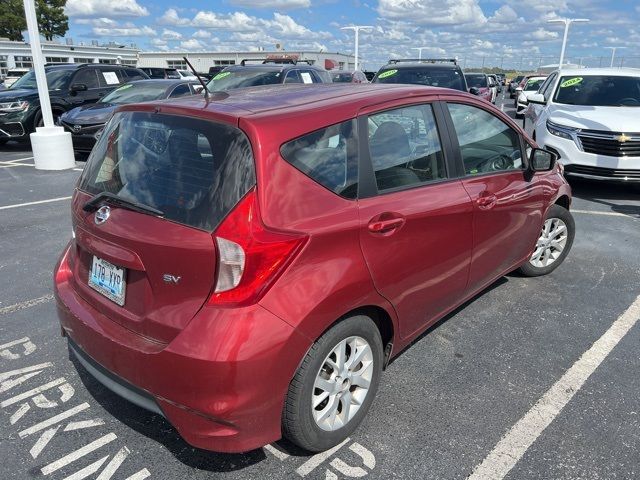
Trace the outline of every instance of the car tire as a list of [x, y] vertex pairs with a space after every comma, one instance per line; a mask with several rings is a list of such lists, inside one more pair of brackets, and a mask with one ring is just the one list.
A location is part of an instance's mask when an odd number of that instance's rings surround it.
[[[35, 115], [34, 118], [33, 127], [33, 131], [35, 132], [37, 127], [43, 127], [44, 125], [43, 119], [42, 112], [41, 110], [38, 110]], [[52, 113], [54, 126], [57, 125], [58, 118], [60, 117], [61, 113], [57, 112], [58, 111], [53, 111]]]
[[[380, 333], [375, 323], [367, 316], [357, 315], [342, 320], [322, 335], [309, 350], [299, 367], [289, 386], [282, 415], [282, 428], [283, 436], [298, 446], [310, 452], [324, 451], [340, 443], [354, 431], [365, 416], [375, 396], [381, 375], [383, 360], [383, 346]], [[336, 352], [343, 351], [341, 363]], [[361, 360], [356, 365], [349, 365], [350, 361]], [[356, 351], [359, 357], [354, 360], [352, 356]], [[345, 398], [349, 405], [349, 410], [345, 409]], [[352, 411], [358, 405], [351, 400], [359, 401], [359, 407]], [[342, 370], [337, 369], [342, 362]], [[328, 392], [342, 390], [334, 394]], [[368, 388], [363, 390], [367, 381]], [[345, 344], [344, 351], [340, 346]], [[327, 413], [335, 410], [335, 414]]]
[[[524, 275], [531, 277], [545, 275], [556, 269], [564, 260], [568, 254], [572, 246], [575, 235], [575, 223], [570, 211], [559, 205], [554, 205], [549, 209], [542, 228], [541, 233], [536, 242], [536, 247], [531, 257], [519, 268], [519, 272]], [[562, 231], [562, 227], [566, 227], [563, 235]]]

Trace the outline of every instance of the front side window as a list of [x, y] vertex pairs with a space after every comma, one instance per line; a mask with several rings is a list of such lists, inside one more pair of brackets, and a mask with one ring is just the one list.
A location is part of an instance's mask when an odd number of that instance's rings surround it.
[[561, 76], [553, 101], [562, 104], [592, 106], [640, 106], [640, 76], [594, 75], [582, 75]]
[[378, 190], [382, 191], [405, 187], [409, 187], [446, 178], [443, 153], [433, 112], [431, 105], [416, 105], [382, 112], [369, 117], [369, 151]]
[[523, 169], [523, 165], [519, 134], [501, 120], [485, 110], [470, 105], [450, 103], [448, 107], [455, 129], [460, 149], [466, 175], [478, 175], [488, 173]]
[[281, 155], [290, 164], [326, 188], [341, 196], [351, 199], [356, 198], [357, 194], [358, 171], [357, 164], [357, 140], [354, 120], [350, 120], [318, 130], [284, 144], [281, 149]]
[[302, 83], [302, 81], [297, 70], [290, 70], [290, 71], [286, 73], [286, 74], [284, 82], [285, 84], [296, 83]]
[[250, 142], [240, 130], [232, 126], [189, 117], [141, 112], [122, 112], [114, 115], [105, 128], [90, 156], [81, 177], [78, 188], [93, 195], [107, 191], [128, 200], [147, 205], [163, 212], [164, 218], [196, 228], [212, 231], [255, 183], [255, 172]]
[[191, 89], [188, 84], [181, 84], [174, 88], [174, 89], [169, 96], [169, 98], [174, 98], [184, 96], [191, 95], [192, 93]]

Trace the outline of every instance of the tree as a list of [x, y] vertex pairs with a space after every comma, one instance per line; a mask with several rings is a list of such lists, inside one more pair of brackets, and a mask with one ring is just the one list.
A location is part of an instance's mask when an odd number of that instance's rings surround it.
[[[36, 10], [38, 23], [41, 35], [47, 40], [51, 41], [55, 37], [60, 36], [64, 36], [68, 30], [68, 18], [63, 11], [67, 0], [36, 0]], [[18, 41], [24, 40], [22, 32], [27, 29], [24, 11], [24, 6], [22, 0], [0, 0], [0, 37], [6, 37], [11, 40]]]
[[21, 0], [0, 0], [0, 37], [5, 37], [15, 41], [23, 41], [22, 31], [26, 29], [26, 24], [23, 3]]
[[46, 40], [51, 41], [55, 37], [63, 37], [69, 29], [68, 18], [63, 11], [67, 0], [37, 0], [36, 5], [37, 17], [40, 33]]

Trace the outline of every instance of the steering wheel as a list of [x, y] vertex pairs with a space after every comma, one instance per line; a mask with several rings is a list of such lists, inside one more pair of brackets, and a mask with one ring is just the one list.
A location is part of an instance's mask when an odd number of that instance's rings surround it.
[[627, 98], [620, 99], [619, 102], [620, 104], [629, 105], [640, 105], [640, 100], [637, 99], [632, 97], [625, 97]]
[[483, 161], [477, 165], [476, 170], [483, 172], [490, 172], [495, 171], [508, 170], [514, 167], [514, 159], [512, 156], [502, 153], [493, 156]]
[[168, 143], [165, 137], [165, 133], [158, 129], [153, 129], [151, 128], [146, 130], [143, 139], [142, 144], [147, 148], [158, 155], [163, 153], [166, 149]]

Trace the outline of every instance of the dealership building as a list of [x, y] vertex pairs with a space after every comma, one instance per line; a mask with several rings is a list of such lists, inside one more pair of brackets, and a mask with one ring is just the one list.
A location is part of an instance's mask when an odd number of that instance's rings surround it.
[[[225, 66], [238, 64], [243, 60], [263, 60], [269, 58], [290, 58], [308, 62], [327, 69], [353, 70], [355, 61], [355, 56], [339, 53], [277, 50], [273, 51], [219, 52], [142, 52], [134, 44], [122, 45], [113, 42], [101, 45], [95, 40], [88, 44], [82, 43], [74, 44], [73, 39], [66, 39], [62, 42], [42, 42], [42, 49], [47, 62], [52, 63], [89, 63], [120, 64], [143, 67], [188, 68], [182, 57], [187, 57], [197, 71], [206, 73], [212, 66]], [[10, 68], [32, 68], [33, 65], [29, 43], [0, 38], [0, 78], [4, 77]]]
[[[138, 61], [139, 49], [134, 45], [125, 46], [114, 43], [99, 45], [97, 41], [93, 41], [88, 44], [80, 43], [75, 46], [70, 38], [63, 43], [42, 41], [42, 48], [46, 61], [50, 63], [94, 63], [135, 65]], [[30, 46], [27, 42], [12, 41], [5, 39], [0, 39], [0, 77], [6, 75], [8, 69], [15, 68], [33, 68], [31, 53]]]
[[240, 64], [242, 60], [259, 60], [285, 58], [289, 58], [310, 63], [329, 70], [335, 69], [342, 70], [353, 70], [355, 63], [355, 56], [340, 53], [276, 50], [276, 51], [216, 52], [139, 52], [138, 66], [143, 67], [188, 68], [182, 57], [186, 57], [198, 72], [207, 72], [210, 67]]

